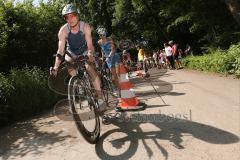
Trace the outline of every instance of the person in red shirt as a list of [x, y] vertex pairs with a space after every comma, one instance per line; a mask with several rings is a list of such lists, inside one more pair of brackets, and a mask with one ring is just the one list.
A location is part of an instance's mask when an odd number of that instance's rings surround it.
[[178, 44], [177, 44], [172, 40], [170, 41], [169, 42], [170, 47], [171, 45], [173, 57], [175, 65], [175, 66], [178, 70], [180, 68], [180, 64], [178, 58], [179, 55], [178, 50]]

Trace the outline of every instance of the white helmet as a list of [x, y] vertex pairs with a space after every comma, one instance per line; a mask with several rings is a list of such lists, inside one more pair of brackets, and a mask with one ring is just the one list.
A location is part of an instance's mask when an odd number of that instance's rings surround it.
[[106, 36], [107, 35], [107, 31], [106, 28], [102, 27], [98, 27], [97, 30], [98, 35], [102, 35]]
[[71, 13], [75, 13], [79, 14], [79, 12], [77, 8], [74, 4], [68, 4], [63, 8], [62, 13], [63, 17], [64, 16]]
[[168, 43], [169, 45], [173, 45], [174, 41], [172, 40], [171, 39]]

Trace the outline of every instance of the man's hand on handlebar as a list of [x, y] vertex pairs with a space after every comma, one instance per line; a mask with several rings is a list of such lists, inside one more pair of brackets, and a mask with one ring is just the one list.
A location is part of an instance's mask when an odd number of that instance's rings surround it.
[[57, 69], [55, 69], [52, 67], [50, 67], [50, 75], [52, 76], [56, 76], [57, 74]]
[[89, 58], [89, 62], [95, 62], [94, 53], [94, 52], [90, 50], [89, 49], [87, 54]]

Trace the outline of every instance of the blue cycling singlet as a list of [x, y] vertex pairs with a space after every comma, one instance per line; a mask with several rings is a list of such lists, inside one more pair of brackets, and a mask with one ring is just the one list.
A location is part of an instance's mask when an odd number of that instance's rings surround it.
[[80, 22], [79, 29], [80, 30], [76, 33], [72, 33], [69, 26], [67, 25], [69, 24], [65, 24], [66, 28], [67, 26], [68, 31], [68, 35], [66, 39], [67, 41], [67, 51], [76, 55], [80, 55], [84, 53], [87, 49], [87, 44], [85, 38], [85, 36], [83, 32], [84, 22]]
[[101, 46], [101, 48], [104, 52], [105, 53], [105, 57], [108, 57], [111, 51], [111, 45], [109, 40], [105, 45], [102, 41], [100, 48]]

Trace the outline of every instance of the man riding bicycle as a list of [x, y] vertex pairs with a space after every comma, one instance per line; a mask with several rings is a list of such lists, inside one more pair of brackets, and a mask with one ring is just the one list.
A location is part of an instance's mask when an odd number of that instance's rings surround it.
[[[79, 20], [79, 13], [75, 5], [71, 4], [67, 4], [63, 9], [62, 11], [62, 15], [67, 23], [62, 26], [61, 27], [58, 33], [58, 48], [57, 52], [54, 66], [50, 73], [51, 75], [55, 75], [56, 77], [57, 71], [62, 61], [65, 59], [67, 62], [72, 63], [79, 57], [82, 56], [86, 56], [88, 57], [88, 61], [86, 65], [86, 69], [89, 75], [97, 94], [98, 103], [100, 107], [99, 110], [101, 112], [105, 110], [106, 110], [106, 104], [103, 100], [102, 97], [100, 79], [93, 65], [92, 65], [95, 60], [94, 59], [93, 54], [95, 50], [92, 42], [91, 27], [88, 23]], [[74, 67], [68, 67], [68, 73], [72, 76], [76, 75], [77, 73], [76, 68]], [[65, 44], [66, 46], [66, 52], [65, 51]], [[64, 53], [66, 53], [65, 56], [64, 57]]]
[[105, 61], [112, 74], [112, 78], [114, 81], [117, 88], [119, 88], [119, 69], [120, 57], [118, 53], [116, 51], [116, 46], [112, 38], [108, 37], [107, 36], [107, 32], [105, 28], [101, 27], [100, 26], [97, 30], [97, 32], [100, 38], [98, 41], [98, 44], [101, 49], [102, 54], [102, 58], [106, 60]]

